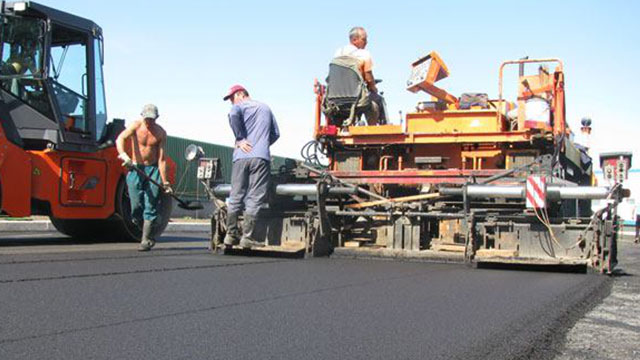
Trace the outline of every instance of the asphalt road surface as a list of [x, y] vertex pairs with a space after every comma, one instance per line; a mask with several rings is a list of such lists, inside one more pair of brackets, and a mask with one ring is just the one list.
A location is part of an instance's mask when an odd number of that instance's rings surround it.
[[542, 359], [556, 356], [564, 340], [564, 333], [586, 312], [608, 294], [612, 280], [606, 276], [568, 273], [476, 269], [463, 265], [375, 260], [321, 259], [302, 260], [278, 258], [212, 255], [206, 250], [205, 235], [171, 236], [162, 238], [156, 249], [148, 253], [137, 253], [134, 244], [72, 242], [51, 233], [46, 239], [22, 234], [4, 234], [0, 241], [0, 359]]

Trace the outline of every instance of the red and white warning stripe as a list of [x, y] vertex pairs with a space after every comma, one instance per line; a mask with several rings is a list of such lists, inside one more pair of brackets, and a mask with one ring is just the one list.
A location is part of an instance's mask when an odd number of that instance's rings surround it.
[[537, 176], [528, 176], [526, 183], [526, 208], [546, 208], [546, 181], [545, 177]]

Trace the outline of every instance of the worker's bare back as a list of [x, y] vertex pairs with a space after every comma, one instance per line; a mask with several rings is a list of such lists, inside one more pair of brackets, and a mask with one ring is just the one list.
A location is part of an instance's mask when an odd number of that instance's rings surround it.
[[132, 153], [132, 159], [134, 163], [148, 165], [153, 165], [158, 163], [161, 144], [165, 141], [166, 136], [166, 132], [160, 125], [153, 123], [149, 123], [143, 120], [139, 120], [134, 123], [133, 128], [134, 132], [131, 137]]

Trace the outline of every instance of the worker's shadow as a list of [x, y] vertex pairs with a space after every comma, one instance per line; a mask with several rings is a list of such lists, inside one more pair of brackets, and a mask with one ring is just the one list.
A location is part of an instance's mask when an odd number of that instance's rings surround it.
[[[160, 249], [156, 249], [163, 251], [172, 251], [207, 250], [209, 247], [209, 238], [205, 236], [189, 236], [163, 235], [156, 240], [158, 245], [159, 244], [165, 245]], [[193, 246], [184, 246], [188, 243], [199, 243]], [[172, 247], [171, 244], [175, 244], [177, 246]], [[169, 247], [165, 246], [169, 245]]]
[[584, 265], [569, 265], [565, 264], [559, 265], [535, 264], [517, 264], [511, 263], [489, 262], [481, 262], [475, 264], [476, 269], [499, 270], [519, 271], [530, 272], [538, 272], [561, 273], [572, 273], [583, 274], [588, 273], [588, 268]]
[[100, 243], [104, 243], [104, 240], [86, 239], [76, 239], [60, 234], [45, 234], [41, 237], [25, 237], [17, 235], [6, 235], [0, 236], [0, 247], [27, 246], [41, 246], [74, 245], [88, 245]]
[[243, 256], [247, 257], [268, 258], [300, 259], [304, 259], [305, 257], [304, 251], [290, 252], [285, 252], [274, 250], [252, 249], [230, 248], [222, 248], [217, 250], [216, 249], [216, 254], [221, 255]]
[[165, 243], [174, 242], [178, 243], [193, 242], [197, 242], [201, 241], [204, 242], [208, 242], [209, 240], [208, 236], [188, 235], [183, 235], [179, 236], [175, 235], [161, 235], [157, 240], [158, 243]]
[[637, 273], [633, 272], [633, 270], [627, 271], [627, 269], [623, 268], [615, 268], [611, 274], [609, 275], [616, 278], [619, 277], [632, 277], [637, 276]]
[[[40, 236], [31, 236], [27, 237], [18, 234], [0, 235], [0, 247], [10, 247], [21, 246], [25, 247], [36, 246], [63, 246], [86, 245], [129, 243], [133, 244], [135, 242], [127, 241], [121, 238], [110, 238], [98, 237], [94, 238], [90, 237], [84, 238], [74, 238], [58, 233], [47, 233]], [[203, 246], [189, 247], [181, 247], [180, 250], [207, 248], [209, 239], [205, 236], [191, 235], [186, 236], [166, 235], [158, 238], [157, 243], [177, 243], [175, 244], [202, 242]]]

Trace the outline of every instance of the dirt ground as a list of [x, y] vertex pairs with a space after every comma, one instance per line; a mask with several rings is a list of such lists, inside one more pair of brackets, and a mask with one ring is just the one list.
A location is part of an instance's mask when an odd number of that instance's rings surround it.
[[616, 360], [640, 359], [640, 244], [633, 243], [633, 239], [628, 233], [619, 244], [619, 262], [611, 293], [603, 302], [588, 313], [568, 332], [564, 351], [558, 356], [557, 360], [607, 359]]

